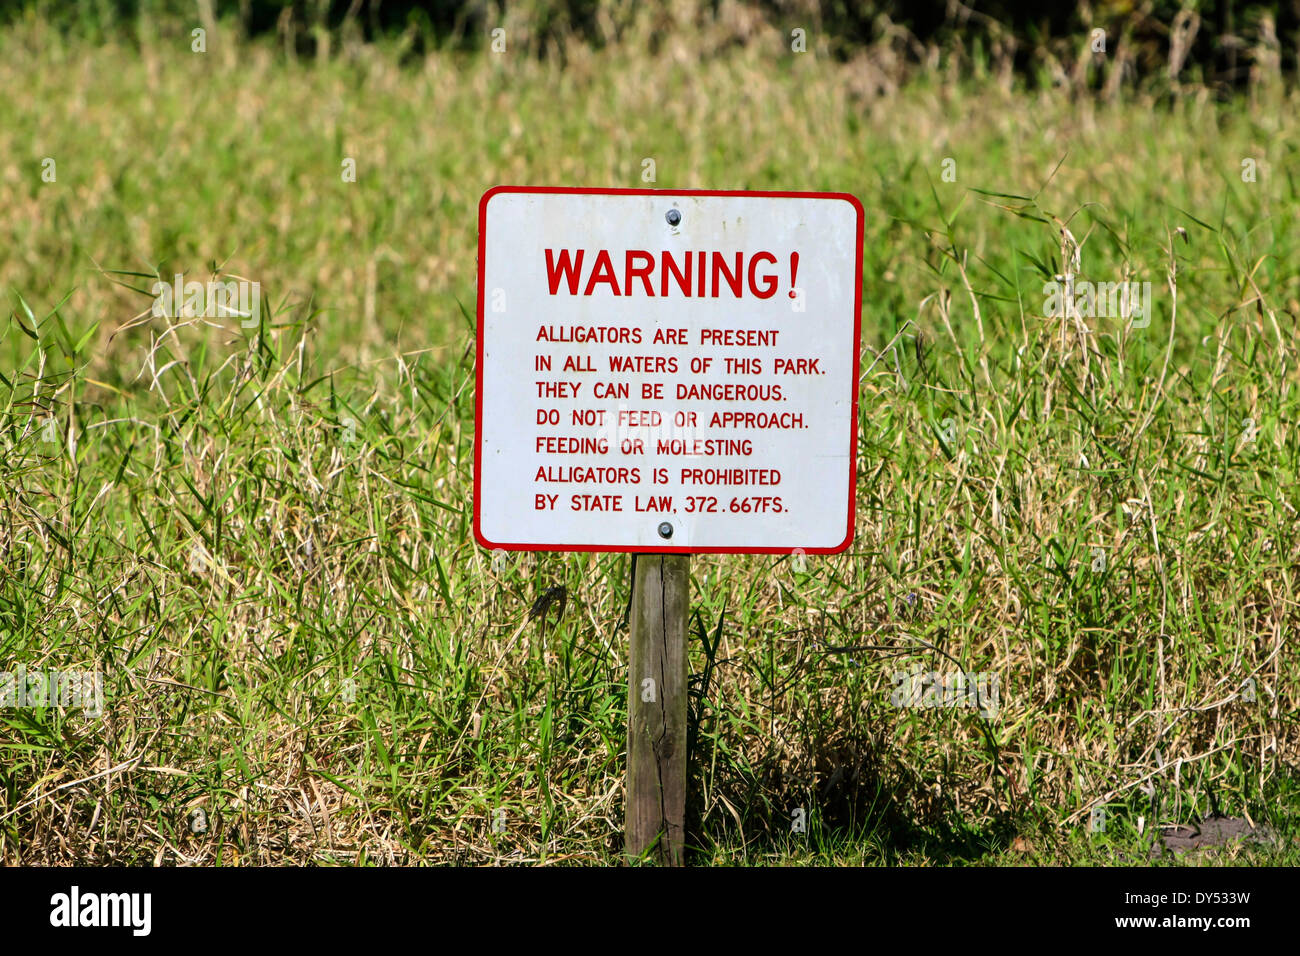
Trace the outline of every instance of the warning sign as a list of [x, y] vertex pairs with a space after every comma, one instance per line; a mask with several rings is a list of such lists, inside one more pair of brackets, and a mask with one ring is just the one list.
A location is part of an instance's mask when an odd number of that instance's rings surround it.
[[853, 532], [863, 209], [849, 194], [527, 188], [497, 187], [480, 202], [474, 534], [484, 548], [682, 553], [718, 552], [831, 553], [848, 548]]

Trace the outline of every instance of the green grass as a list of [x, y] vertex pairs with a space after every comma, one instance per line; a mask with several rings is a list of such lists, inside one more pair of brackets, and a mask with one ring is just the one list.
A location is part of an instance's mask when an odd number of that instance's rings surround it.
[[[1153, 823], [1191, 820], [1208, 804], [1267, 823], [1280, 837], [1272, 848], [1224, 850], [1215, 861], [1296, 863], [1297, 661], [1297, 299], [1297, 92], [1264, 82], [1233, 104], [1157, 90], [1115, 103], [922, 80], [880, 98], [862, 61], [843, 65], [764, 40], [733, 48], [686, 36], [656, 59], [632, 42], [597, 53], [572, 49], [566, 70], [522, 56], [433, 56], [400, 69], [389, 46], [359, 47], [327, 63], [286, 62], [276, 47], [219, 37], [197, 56], [180, 28], [94, 48], [27, 24], [0, 39], [0, 515], [0, 669], [101, 669], [108, 698], [102, 719], [53, 708], [0, 710], [0, 859], [7, 863], [610, 863], [621, 855], [628, 559], [621, 555], [517, 554], [498, 567], [471, 539], [476, 200], [495, 183], [641, 186], [642, 159], [655, 158], [658, 186], [851, 191], [867, 206], [857, 541], [834, 558], [694, 557], [692, 859], [698, 863], [1116, 863], [1143, 857]], [[148, 317], [153, 277], [207, 279], [215, 270], [261, 282], [265, 308], [258, 327]], [[1152, 283], [1151, 325], [1096, 318], [1087, 332], [1044, 314], [1043, 283], [1068, 265], [1076, 241], [1079, 279]], [[999, 675], [999, 713], [891, 707], [891, 674], [913, 666]], [[537, 596], [562, 585], [568, 602], [530, 620]], [[1105, 834], [1087, 829], [1094, 806], [1110, 814]], [[188, 830], [193, 809], [207, 813], [207, 832]], [[807, 834], [790, 832], [794, 809], [804, 808]], [[1257, 181], [1242, 181], [1242, 159], [1257, 160]], [[340, 177], [344, 157], [356, 159], [357, 182]]]

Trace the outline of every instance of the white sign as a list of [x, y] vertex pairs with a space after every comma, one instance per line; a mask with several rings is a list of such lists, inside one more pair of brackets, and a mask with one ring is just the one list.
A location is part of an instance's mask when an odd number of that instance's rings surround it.
[[847, 548], [853, 536], [863, 208], [848, 194], [562, 189], [498, 187], [485, 194], [480, 204], [474, 533], [484, 548], [650, 552], [836, 552]]

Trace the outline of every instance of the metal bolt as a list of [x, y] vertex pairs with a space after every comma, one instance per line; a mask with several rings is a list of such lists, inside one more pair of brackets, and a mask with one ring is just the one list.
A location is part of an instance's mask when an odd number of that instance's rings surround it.
[[670, 226], [677, 226], [680, 222], [682, 217], [680, 212], [678, 209], [672, 208], [666, 214], [666, 220]]
[[658, 527], [658, 532], [661, 537], [665, 539], [671, 538], [673, 533], [673, 528], [671, 524], [667, 522], [663, 522]]

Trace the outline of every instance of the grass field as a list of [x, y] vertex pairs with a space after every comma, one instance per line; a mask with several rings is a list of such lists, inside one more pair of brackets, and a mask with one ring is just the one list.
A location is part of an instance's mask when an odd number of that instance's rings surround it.
[[[1300, 541], [1295, 525], [1300, 463], [1298, 93], [1266, 73], [1231, 103], [1178, 86], [1104, 97], [1010, 87], [992, 69], [961, 82], [940, 69], [894, 88], [875, 62], [792, 53], [781, 34], [758, 31], [743, 45], [707, 34], [675, 36], [653, 56], [635, 35], [598, 53], [575, 44], [564, 68], [518, 52], [401, 57], [395, 43], [343, 48], [318, 63], [217, 29], [197, 55], [186, 28], [147, 27], [106, 46], [79, 42], [28, 22], [0, 39], [0, 670], [100, 670], [103, 715], [56, 707], [0, 708], [0, 861], [13, 864], [610, 863], [621, 859], [629, 560], [624, 555], [522, 554], [497, 562], [471, 539], [476, 201], [496, 183], [639, 187], [649, 158], [659, 187], [852, 191], [867, 208], [856, 544], [835, 557], [700, 556], [693, 559], [691, 840], [696, 864], [1124, 863], [1145, 860], [1158, 824], [1243, 813], [1277, 835], [1271, 846], [1220, 850], [1217, 862], [1297, 863]], [[150, 287], [179, 273], [201, 282], [218, 273], [261, 283], [261, 321], [153, 318]], [[912, 668], [997, 675], [998, 712], [893, 706], [894, 674]], [[1077, 282], [1150, 282], [1149, 316], [1048, 316], [1043, 283], [1067, 273]]]

